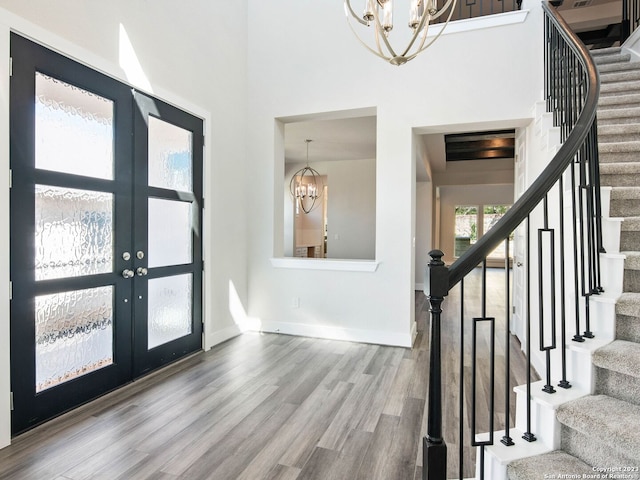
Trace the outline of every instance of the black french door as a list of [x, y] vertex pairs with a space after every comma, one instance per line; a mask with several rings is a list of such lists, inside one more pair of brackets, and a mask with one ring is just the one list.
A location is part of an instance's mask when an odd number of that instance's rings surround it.
[[14, 404], [11, 430], [16, 434], [126, 383], [154, 369], [201, 348], [202, 319], [202, 120], [163, 102], [132, 90], [126, 85], [12, 33], [11, 42], [12, 70], [10, 108], [12, 186], [11, 191], [11, 381]]

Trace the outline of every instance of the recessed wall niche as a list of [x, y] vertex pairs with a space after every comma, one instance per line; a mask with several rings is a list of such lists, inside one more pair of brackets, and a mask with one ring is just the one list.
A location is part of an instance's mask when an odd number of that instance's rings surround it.
[[[376, 188], [376, 116], [360, 116], [351, 118], [329, 119], [314, 119], [285, 123], [284, 130], [285, 157], [284, 163], [284, 257], [327, 259], [375, 259]], [[307, 170], [303, 176], [293, 176], [307, 166], [312, 168], [317, 175], [315, 180], [317, 197], [314, 204], [309, 196], [313, 194], [312, 177]]]

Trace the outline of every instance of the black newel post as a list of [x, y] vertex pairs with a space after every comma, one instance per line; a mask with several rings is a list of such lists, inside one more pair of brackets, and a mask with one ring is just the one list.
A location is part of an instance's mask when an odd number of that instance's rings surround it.
[[430, 304], [430, 358], [427, 423], [427, 434], [423, 440], [423, 480], [446, 480], [447, 451], [442, 432], [442, 388], [441, 375], [442, 371], [441, 358], [441, 307], [444, 297], [448, 294], [449, 272], [442, 259], [443, 252], [439, 250], [433, 250], [429, 252], [431, 259], [425, 273], [425, 293], [428, 297]]

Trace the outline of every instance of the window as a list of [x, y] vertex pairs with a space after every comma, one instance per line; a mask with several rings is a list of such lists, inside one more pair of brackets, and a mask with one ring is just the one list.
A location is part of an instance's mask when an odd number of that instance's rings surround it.
[[[455, 235], [454, 254], [456, 258], [460, 257], [472, 245], [496, 224], [509, 209], [511, 205], [455, 205]], [[505, 244], [503, 241], [494, 251], [489, 254], [488, 258], [496, 260], [504, 260], [506, 249]], [[509, 238], [509, 252], [513, 252], [513, 233]]]

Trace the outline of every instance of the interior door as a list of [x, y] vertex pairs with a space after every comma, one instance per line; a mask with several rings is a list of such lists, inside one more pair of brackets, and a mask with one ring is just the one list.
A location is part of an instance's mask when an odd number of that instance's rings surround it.
[[[201, 347], [201, 212], [202, 121], [145, 96], [148, 107], [144, 117], [137, 101], [140, 97], [130, 87], [12, 33], [11, 46], [13, 69], [11, 80], [11, 285], [11, 381], [14, 403], [12, 430], [16, 434], [126, 383], [144, 373]], [[188, 132], [188, 147], [170, 146], [164, 150], [166, 185], [153, 180], [152, 154], [172, 136], [164, 130], [154, 133], [148, 117], [153, 110], [156, 120]], [[191, 174], [190, 183], [170, 183]]]

